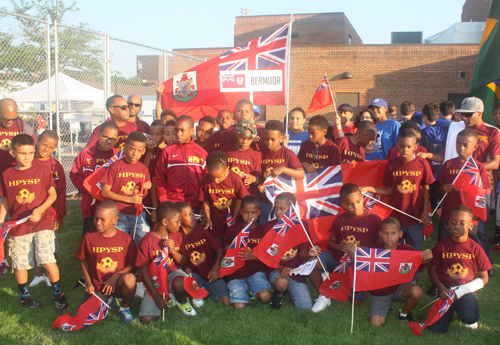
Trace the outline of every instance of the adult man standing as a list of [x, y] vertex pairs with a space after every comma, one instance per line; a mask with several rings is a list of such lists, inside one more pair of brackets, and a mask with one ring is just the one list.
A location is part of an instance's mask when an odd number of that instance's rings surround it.
[[138, 116], [142, 109], [142, 98], [138, 95], [130, 95], [127, 100], [130, 108], [130, 116], [128, 120], [130, 122], [135, 122], [137, 125], [137, 131], [144, 133], [148, 133], [149, 135], [150, 128], [149, 124], [138, 117]]
[[379, 98], [375, 98], [370, 104], [368, 108], [372, 109], [374, 111], [377, 121], [376, 125], [378, 134], [375, 149], [375, 151], [381, 153], [382, 157], [385, 159], [389, 150], [397, 143], [397, 138], [399, 130], [401, 126], [399, 122], [387, 118], [388, 107], [387, 102], [383, 99]]

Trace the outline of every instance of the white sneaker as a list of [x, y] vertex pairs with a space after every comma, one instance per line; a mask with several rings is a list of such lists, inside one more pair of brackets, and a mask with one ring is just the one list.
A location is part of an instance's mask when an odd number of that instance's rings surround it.
[[[44, 275], [40, 276], [34, 276], [33, 280], [32, 281], [29, 285], [29, 287], [33, 287], [43, 282], [47, 282], [45, 278], [49, 279]], [[50, 280], [49, 282], [49, 287], [50, 285]]]
[[478, 323], [476, 322], [472, 324], [464, 324], [466, 328], [473, 329], [477, 329], [478, 327]]
[[146, 291], [144, 284], [142, 282], [138, 282], [136, 285], [136, 289], [135, 296], [140, 297], [138, 298], [143, 298]]
[[167, 306], [168, 308], [172, 308], [178, 305], [177, 301], [174, 294], [173, 293], [169, 293], [169, 300], [167, 302]]
[[184, 304], [177, 303], [178, 308], [184, 313], [184, 315], [192, 316], [196, 316], [196, 312], [194, 308], [191, 305], [188, 298], [186, 301]]
[[331, 304], [331, 300], [325, 296], [321, 294], [320, 294], [316, 300], [314, 306], [311, 308], [312, 312], [317, 313], [327, 308]]
[[192, 299], [193, 305], [197, 308], [201, 308], [204, 304], [205, 303], [204, 299], [193, 299], [195, 298]]

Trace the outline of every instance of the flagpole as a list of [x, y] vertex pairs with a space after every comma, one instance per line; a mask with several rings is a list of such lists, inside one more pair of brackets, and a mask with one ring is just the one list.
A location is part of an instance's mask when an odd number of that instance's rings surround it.
[[361, 194], [363, 195], [382, 204], [383, 205], [403, 214], [404, 215], [405, 215], [420, 222], [421, 222], [421, 219], [418, 218], [408, 214], [402, 211], [387, 204], [381, 201], [366, 194], [362, 193]]
[[[314, 247], [314, 245], [309, 235], [304, 226], [300, 217], [300, 215], [298, 218], [301, 225], [312, 247], [313, 249]], [[326, 269], [318, 254], [317, 254], [315, 250], [316, 256], [326, 274], [328, 279], [330, 280], [329, 273]], [[294, 213], [296, 210], [292, 202], [290, 200], [291, 208], [292, 206]]]
[[[328, 85], [330, 92], [333, 102], [334, 108], [334, 112], [336, 116], [337, 118], [338, 116], [337, 111], [336, 100], [333, 96], [333, 93], [332, 92], [330, 83], [328, 81]], [[328, 80], [328, 78], [326, 74], [326, 70], [324, 73], [325, 77], [327, 77]]]
[[[95, 296], [110, 309], [111, 309], [109, 305], [105, 302], [97, 295], [93, 292], [92, 294]], [[78, 279], [78, 283], [80, 283], [85, 289], [86, 287], [86, 285], [79, 280]]]
[[353, 283], [352, 302], [352, 307], [351, 326], [351, 334], [353, 334], [353, 330], [354, 312], [355, 301], [356, 281], [356, 273], [357, 271], [356, 266], [357, 248], [357, 244], [355, 243], [354, 262], [354, 274]]
[[290, 18], [290, 24], [288, 33], [287, 44], [287, 58], [286, 63], [287, 61], [286, 72], [286, 91], [285, 96], [286, 100], [286, 118], [285, 122], [286, 128], [285, 134], [288, 135], [288, 125], [289, 119], [288, 121], [289, 107], [289, 88], [290, 82], [289, 84], [290, 74], [290, 64], [291, 46], [292, 26], [294, 21], [294, 17], [292, 12]]
[[[163, 308], [162, 313], [163, 319], [163, 323], [165, 320], [165, 308]], [[165, 301], [165, 292], [163, 292], [163, 298]]]

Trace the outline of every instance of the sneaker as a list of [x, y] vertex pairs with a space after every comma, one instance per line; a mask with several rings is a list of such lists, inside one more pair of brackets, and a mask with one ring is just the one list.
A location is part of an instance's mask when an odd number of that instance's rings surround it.
[[491, 276], [489, 277], [493, 276], [493, 269], [492, 268], [488, 270], [488, 276]]
[[120, 308], [120, 309], [119, 313], [122, 318], [122, 320], [125, 322], [123, 323], [129, 324], [135, 320], [135, 319], [129, 308]]
[[199, 308], [201, 308], [204, 304], [205, 303], [204, 299], [195, 299], [193, 298], [192, 300], [194, 307]]
[[136, 285], [136, 289], [135, 296], [141, 298], [143, 298], [146, 291], [144, 284], [142, 282], [138, 282]]
[[34, 309], [42, 306], [42, 305], [35, 301], [32, 297], [33, 296], [27, 296], [29, 297], [21, 301], [21, 306], [27, 308]]
[[427, 291], [427, 293], [426, 291], [427, 296], [431, 297], [435, 297], [437, 295], [438, 291], [437, 287], [433, 284]]
[[331, 304], [331, 300], [325, 296], [321, 294], [320, 294], [316, 300], [314, 306], [311, 308], [312, 312], [317, 313], [327, 308]]
[[188, 298], [187, 300], [186, 298], [186, 302], [182, 304], [181, 303], [177, 303], [178, 308], [184, 313], [184, 315], [192, 316], [196, 316], [196, 312], [191, 305]]
[[273, 291], [270, 305], [272, 309], [279, 309], [281, 306], [284, 295], [283, 293], [280, 297], [276, 294], [277, 293]]
[[110, 308], [121, 307], [121, 302], [119, 298], [112, 296], [108, 299], [107, 304], [108, 304]]
[[0, 276], [3, 275], [7, 274], [9, 271], [10, 267], [7, 261], [8, 260], [3, 260], [0, 264]]
[[65, 296], [63, 292], [62, 294], [57, 296], [53, 296], [53, 299], [55, 303], [55, 310], [59, 312], [61, 312], [69, 306]]
[[[47, 277], [44, 275], [41, 276], [34, 276], [33, 280], [32, 281], [29, 285], [28, 287], [33, 287], [43, 282], [46, 282], [45, 278]], [[49, 282], [49, 287], [50, 285], [50, 280]]]
[[476, 322], [472, 324], [464, 324], [466, 328], [473, 329], [477, 329], [478, 327], [478, 323]]
[[168, 308], [172, 308], [174, 307], [178, 304], [174, 294], [173, 293], [169, 293], [169, 300], [167, 300], [167, 306]]
[[398, 316], [399, 320], [403, 320], [409, 322], [414, 322], [414, 320], [411, 313], [407, 314], [406, 316], [402, 316], [401, 313], [401, 309]]

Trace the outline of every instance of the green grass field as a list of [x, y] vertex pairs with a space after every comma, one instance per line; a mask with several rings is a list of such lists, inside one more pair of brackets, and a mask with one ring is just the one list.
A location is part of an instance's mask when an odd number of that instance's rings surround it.
[[[455, 318], [446, 335], [437, 335], [424, 331], [423, 336], [417, 337], [410, 330], [406, 323], [397, 319], [397, 311], [402, 304], [393, 304], [394, 312], [389, 315], [385, 326], [381, 328], [372, 327], [368, 321], [369, 299], [355, 309], [354, 324], [354, 334], [350, 334], [351, 304], [332, 301], [332, 306], [317, 315], [308, 310], [298, 310], [291, 305], [289, 297], [285, 297], [281, 309], [275, 310], [253, 299], [245, 310], [237, 310], [214, 303], [208, 298], [196, 317], [185, 317], [178, 308], [166, 310], [165, 323], [160, 320], [145, 326], [138, 320], [128, 326], [123, 323], [116, 309], [111, 310], [106, 319], [88, 328], [72, 332], [50, 331], [51, 325], [60, 314], [55, 311], [51, 296], [52, 288], [42, 285], [30, 289], [31, 294], [44, 306], [34, 310], [20, 308], [18, 291], [14, 276], [10, 274], [0, 277], [0, 344], [146, 344], [168, 343], [175, 344], [325, 344], [329, 343], [344, 344], [473, 344], [498, 344], [500, 331], [499, 312], [500, 253], [493, 251], [495, 275], [479, 294], [481, 317], [478, 330], [468, 330]], [[83, 293], [83, 288], [72, 291], [71, 287], [81, 275], [79, 262], [74, 255], [81, 237], [82, 219], [78, 201], [68, 201], [68, 214], [60, 234], [61, 251], [58, 258], [62, 284], [70, 305], [69, 312], [74, 316]], [[419, 284], [425, 292], [431, 284], [427, 272], [420, 274]], [[414, 310], [414, 316], [418, 322], [425, 320], [429, 308], [419, 312]], [[136, 298], [131, 306], [133, 314], [138, 317], [140, 299]], [[424, 242], [424, 248], [433, 248], [435, 240]], [[418, 308], [432, 300], [425, 295]], [[493, 216], [489, 225], [490, 239], [493, 234]], [[311, 288], [312, 297], [317, 298], [317, 293]]]

